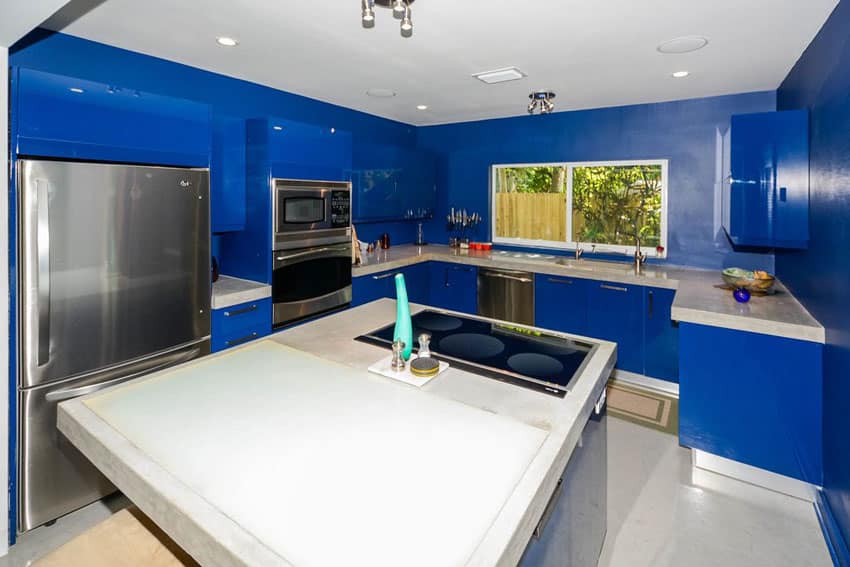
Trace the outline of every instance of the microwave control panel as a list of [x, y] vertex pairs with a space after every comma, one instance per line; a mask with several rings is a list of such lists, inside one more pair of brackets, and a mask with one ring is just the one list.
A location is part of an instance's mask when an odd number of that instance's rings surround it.
[[344, 228], [349, 226], [351, 221], [351, 196], [350, 191], [343, 190], [331, 191], [331, 222], [332, 228]]

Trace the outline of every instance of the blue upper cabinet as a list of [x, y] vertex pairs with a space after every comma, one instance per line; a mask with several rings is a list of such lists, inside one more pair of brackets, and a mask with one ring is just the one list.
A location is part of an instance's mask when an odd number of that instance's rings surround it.
[[246, 124], [244, 119], [218, 115], [214, 115], [213, 120], [212, 154], [210, 175], [211, 185], [211, 204], [212, 232], [241, 231], [245, 227], [246, 217]]
[[809, 192], [809, 123], [807, 110], [798, 110], [733, 116], [731, 126], [731, 171], [724, 184], [723, 207], [723, 225], [732, 243], [738, 246], [792, 248], [807, 248], [809, 238], [808, 214]]
[[337, 129], [331, 126], [308, 124], [282, 119], [270, 119], [265, 121], [268, 132], [268, 157], [272, 165], [272, 177], [279, 178], [331, 181], [347, 181], [352, 162], [352, 138], [351, 133]]
[[353, 222], [374, 222], [423, 219], [432, 217], [436, 201], [436, 159], [432, 153], [398, 146], [377, 144], [357, 144], [354, 149], [351, 177], [353, 185]]
[[208, 167], [210, 159], [211, 127], [209, 106], [195, 102], [141, 91], [18, 67], [12, 74], [13, 120], [12, 151], [20, 155], [142, 163], [163, 165]]

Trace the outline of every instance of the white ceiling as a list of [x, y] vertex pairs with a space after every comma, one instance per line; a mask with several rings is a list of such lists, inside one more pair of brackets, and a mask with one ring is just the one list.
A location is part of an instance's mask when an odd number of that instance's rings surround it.
[[[837, 4], [837, 0], [417, 0], [413, 6], [415, 33], [409, 40], [399, 36], [399, 26], [389, 10], [377, 8], [377, 26], [369, 31], [360, 27], [360, 0], [104, 0], [81, 0], [95, 7], [69, 24], [61, 16], [46, 25], [66, 33], [179, 62], [416, 125], [435, 124], [524, 114], [529, 91], [546, 88], [557, 92], [556, 111], [664, 101], [777, 88]], [[660, 42], [684, 35], [703, 35], [711, 41], [702, 51], [683, 55], [661, 55], [655, 48]], [[470, 77], [473, 73], [514, 65], [529, 75], [524, 80], [488, 86]], [[399, 93], [392, 99], [376, 99], [365, 95], [369, 88], [389, 88]], [[241, 44], [234, 49], [216, 45], [216, 36], [234, 36]], [[669, 75], [678, 69], [692, 72], [687, 79], [674, 79]], [[429, 111], [416, 110], [417, 104], [428, 104]]]

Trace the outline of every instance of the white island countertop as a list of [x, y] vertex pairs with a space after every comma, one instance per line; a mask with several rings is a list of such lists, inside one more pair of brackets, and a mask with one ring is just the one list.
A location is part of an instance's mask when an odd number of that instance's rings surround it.
[[499, 250], [487, 251], [462, 250], [441, 245], [416, 246], [402, 245], [363, 255], [363, 263], [353, 269], [353, 277], [365, 277], [372, 274], [429, 261], [439, 261], [484, 267], [522, 270], [549, 275], [564, 276], [677, 290], [672, 309], [672, 320], [770, 335], [812, 342], [825, 343], [825, 329], [781, 283], [777, 282], [777, 295], [762, 297], [753, 296], [748, 304], [740, 304], [735, 301], [731, 292], [714, 287], [723, 282], [719, 271], [650, 264], [645, 264], [638, 274], [630, 261], [619, 262], [588, 259], [575, 260], [569, 256]]
[[262, 340], [59, 405], [58, 427], [114, 484], [203, 565], [429, 565], [515, 565], [519, 560], [615, 363], [615, 344], [602, 341], [565, 397], [561, 399], [451, 368], [420, 389], [366, 372], [367, 367], [388, 354], [385, 349], [354, 341], [355, 337], [394, 321], [395, 301], [382, 300], [291, 329]]

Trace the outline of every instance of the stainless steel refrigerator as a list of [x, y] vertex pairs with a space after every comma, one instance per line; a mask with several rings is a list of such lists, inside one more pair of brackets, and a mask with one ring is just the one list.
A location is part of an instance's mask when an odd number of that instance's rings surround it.
[[25, 532], [87, 504], [115, 489], [56, 429], [56, 404], [210, 352], [210, 253], [209, 174], [205, 169], [175, 168], [20, 159], [17, 163], [18, 233], [17, 360], [17, 532]]

